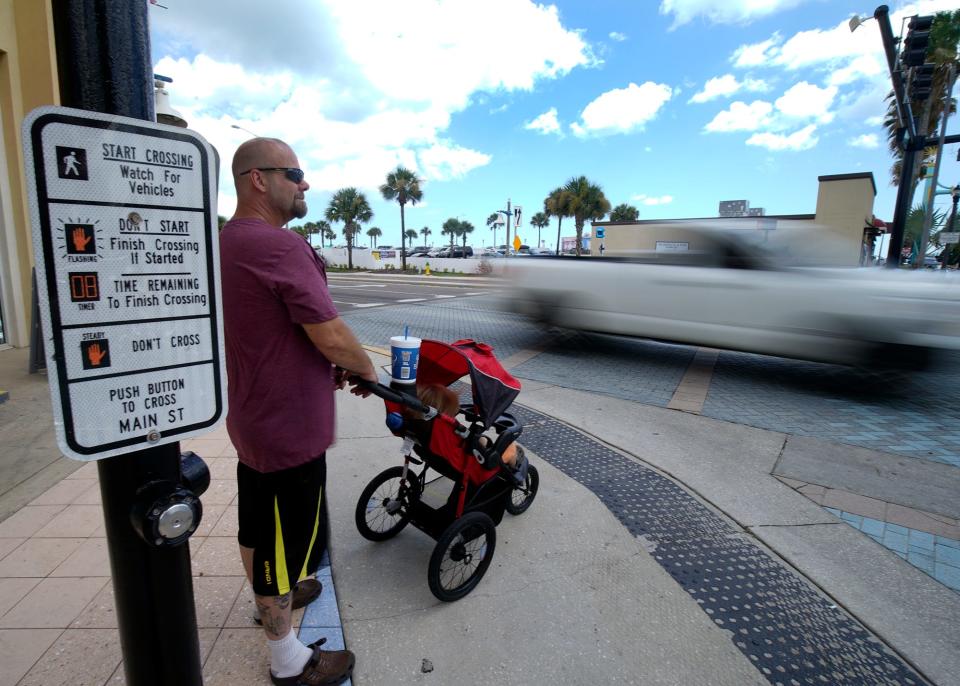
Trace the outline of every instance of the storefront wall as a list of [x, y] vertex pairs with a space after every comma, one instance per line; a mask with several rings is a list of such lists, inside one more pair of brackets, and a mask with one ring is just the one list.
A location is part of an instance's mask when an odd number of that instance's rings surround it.
[[31, 294], [32, 241], [27, 200], [20, 127], [25, 115], [38, 106], [59, 103], [52, 15], [49, 2], [38, 0], [0, 0], [0, 312], [3, 343], [21, 347], [29, 344], [29, 330]]

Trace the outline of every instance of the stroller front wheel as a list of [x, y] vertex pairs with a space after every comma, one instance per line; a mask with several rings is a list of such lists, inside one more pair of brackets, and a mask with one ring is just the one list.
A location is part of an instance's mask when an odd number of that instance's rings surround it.
[[537, 494], [539, 486], [539, 475], [535, 466], [529, 465], [528, 470], [523, 485], [516, 486], [512, 489], [506, 505], [506, 511], [515, 516], [523, 513], [529, 508]]
[[442, 534], [431, 556], [428, 569], [428, 584], [435, 597], [444, 602], [456, 601], [470, 593], [484, 575], [491, 562], [496, 547], [496, 529], [493, 521], [487, 514], [480, 512], [470, 512], [455, 520]]
[[418, 483], [416, 475], [409, 469], [406, 482], [403, 478], [403, 466], [396, 466], [385, 470], [376, 476], [364, 489], [358, 501], [355, 512], [355, 522], [360, 534], [371, 541], [384, 541], [396, 535], [406, 526], [409, 520], [409, 504], [417, 489]]

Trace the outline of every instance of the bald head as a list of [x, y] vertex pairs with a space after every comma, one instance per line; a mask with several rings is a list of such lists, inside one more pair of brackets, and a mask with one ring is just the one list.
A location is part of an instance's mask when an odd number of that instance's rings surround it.
[[[240, 145], [233, 158], [232, 171], [237, 192], [237, 210], [234, 217], [259, 217], [276, 226], [281, 226], [291, 219], [305, 217], [307, 210], [304, 194], [309, 187], [299, 170], [299, 162], [291, 147], [281, 140], [273, 138], [254, 138]], [[294, 170], [301, 175], [290, 177], [286, 170]]]
[[291, 147], [281, 140], [274, 138], [254, 138], [241, 144], [235, 153], [232, 164], [232, 172], [236, 184], [240, 174], [254, 168], [284, 166], [284, 159], [293, 153]]

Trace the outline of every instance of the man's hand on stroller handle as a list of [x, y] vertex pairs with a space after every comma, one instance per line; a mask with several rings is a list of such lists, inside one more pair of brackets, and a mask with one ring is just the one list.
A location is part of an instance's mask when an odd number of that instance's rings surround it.
[[337, 389], [343, 389], [348, 382], [351, 385], [350, 392], [355, 395], [366, 398], [373, 392], [369, 386], [378, 384], [378, 378], [376, 372], [372, 369], [362, 373], [358, 373], [338, 367], [336, 367], [334, 379], [335, 385]]

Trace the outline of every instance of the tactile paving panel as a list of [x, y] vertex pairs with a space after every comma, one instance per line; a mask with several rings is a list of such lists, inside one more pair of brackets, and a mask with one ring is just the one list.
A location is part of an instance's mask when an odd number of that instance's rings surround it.
[[642, 539], [660, 565], [691, 595], [717, 626], [729, 631], [736, 646], [772, 684], [779, 686], [868, 685], [908, 686], [929, 684], [872, 634], [793, 571], [786, 568], [734, 527], [666, 477], [629, 459], [559, 421], [515, 404], [511, 410], [524, 425], [521, 442], [542, 458], [591, 490], [632, 534]]

